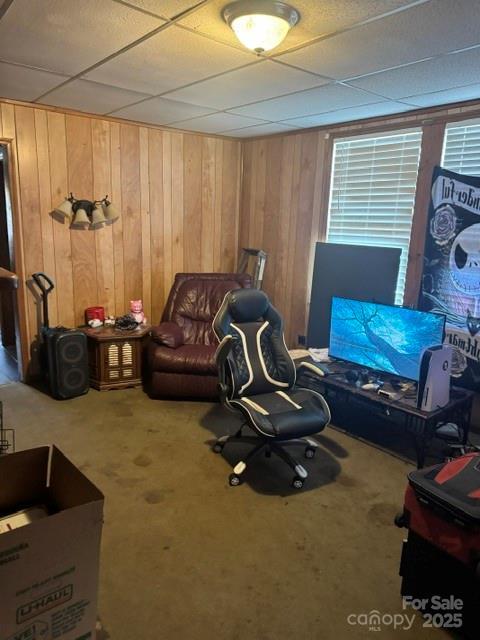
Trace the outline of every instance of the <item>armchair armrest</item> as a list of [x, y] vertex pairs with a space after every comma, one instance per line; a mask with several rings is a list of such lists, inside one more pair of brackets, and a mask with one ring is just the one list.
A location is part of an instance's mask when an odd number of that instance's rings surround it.
[[153, 340], [157, 343], [174, 349], [184, 345], [184, 336], [182, 328], [178, 325], [172, 322], [163, 322], [151, 329], [151, 335]]
[[229, 333], [221, 341], [215, 353], [215, 359], [218, 369], [219, 380], [218, 387], [220, 396], [220, 400], [224, 405], [228, 405], [227, 401], [228, 393], [228, 388], [225, 369], [226, 361], [232, 347], [232, 337]]

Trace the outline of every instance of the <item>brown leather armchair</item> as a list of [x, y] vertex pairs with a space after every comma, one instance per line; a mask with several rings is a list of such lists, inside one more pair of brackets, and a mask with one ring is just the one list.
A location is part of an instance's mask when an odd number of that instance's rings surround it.
[[152, 328], [152, 337], [147, 349], [147, 364], [149, 380], [149, 392], [154, 397], [187, 397], [212, 398], [217, 396], [218, 374], [214, 356], [218, 342], [213, 332], [212, 323], [226, 293], [234, 289], [251, 287], [251, 276], [247, 274], [221, 273], [181, 273], [176, 275], [159, 325]]

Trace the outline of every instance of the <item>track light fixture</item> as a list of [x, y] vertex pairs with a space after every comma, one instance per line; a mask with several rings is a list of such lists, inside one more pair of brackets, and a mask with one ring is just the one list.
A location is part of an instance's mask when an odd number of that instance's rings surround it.
[[120, 217], [120, 214], [115, 208], [106, 196], [101, 200], [93, 201], [76, 199], [71, 192], [61, 204], [52, 211], [53, 217], [69, 224], [71, 229], [97, 229], [111, 224]]

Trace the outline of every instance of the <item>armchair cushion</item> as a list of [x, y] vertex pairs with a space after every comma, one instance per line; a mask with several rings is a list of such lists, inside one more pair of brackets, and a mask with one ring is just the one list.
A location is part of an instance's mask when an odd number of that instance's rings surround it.
[[182, 345], [174, 349], [167, 347], [152, 344], [149, 350], [149, 359], [150, 369], [154, 371], [167, 373], [190, 374], [217, 376], [217, 368], [215, 360], [215, 345]]
[[182, 328], [174, 322], [162, 322], [151, 330], [152, 339], [158, 344], [171, 348], [176, 349], [184, 344], [184, 334]]

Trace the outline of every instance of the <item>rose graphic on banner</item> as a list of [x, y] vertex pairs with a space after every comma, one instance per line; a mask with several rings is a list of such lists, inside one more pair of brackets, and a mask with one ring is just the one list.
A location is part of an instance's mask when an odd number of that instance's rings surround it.
[[478, 388], [480, 381], [480, 177], [461, 175], [436, 166], [433, 175], [424, 257], [424, 268], [418, 308], [444, 314], [447, 318], [445, 342], [454, 347], [452, 374], [461, 385], [471, 388]]

